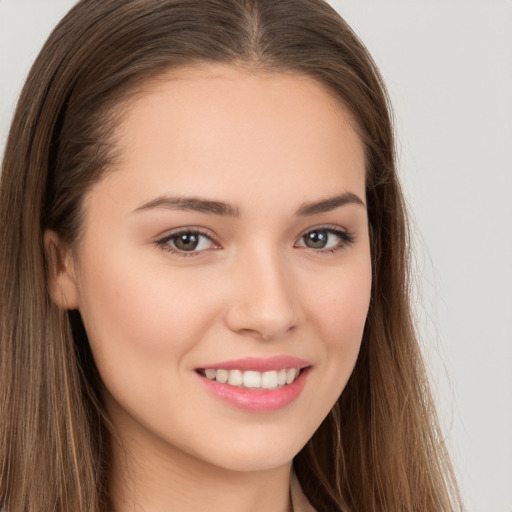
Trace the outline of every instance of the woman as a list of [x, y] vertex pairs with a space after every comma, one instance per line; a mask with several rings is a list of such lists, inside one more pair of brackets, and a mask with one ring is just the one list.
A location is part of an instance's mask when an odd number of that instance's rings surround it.
[[0, 501], [8, 512], [27, 510], [218, 510], [417, 511], [455, 510], [460, 506], [449, 462], [440, 435], [411, 321], [407, 282], [407, 230], [403, 202], [394, 167], [393, 135], [385, 90], [375, 65], [347, 24], [321, 0], [80, 1], [56, 28], [36, 61], [21, 96], [6, 147], [0, 188], [1, 262], [1, 462]]

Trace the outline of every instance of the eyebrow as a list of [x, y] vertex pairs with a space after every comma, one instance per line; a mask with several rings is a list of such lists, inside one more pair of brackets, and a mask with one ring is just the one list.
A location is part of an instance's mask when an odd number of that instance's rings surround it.
[[[162, 196], [150, 201], [135, 209], [134, 212], [144, 211], [158, 208], [191, 211], [222, 216], [239, 217], [240, 213], [237, 207], [224, 202], [196, 197], [174, 196]], [[308, 216], [328, 212], [343, 206], [350, 204], [359, 205], [366, 208], [364, 202], [356, 195], [350, 192], [347, 192], [336, 196], [318, 201], [305, 203], [300, 206], [296, 213], [297, 216]]]
[[171, 196], [161, 196], [137, 208], [134, 212], [144, 211], [156, 208], [164, 208], [174, 210], [196, 211], [202, 213], [224, 216], [229, 216], [238, 217], [239, 213], [238, 208], [223, 202], [195, 197]]
[[297, 216], [308, 216], [328, 212], [340, 207], [350, 204], [360, 205], [366, 209], [366, 206], [362, 199], [355, 194], [350, 192], [348, 192], [336, 196], [315, 202], [305, 203], [301, 205], [297, 212]]

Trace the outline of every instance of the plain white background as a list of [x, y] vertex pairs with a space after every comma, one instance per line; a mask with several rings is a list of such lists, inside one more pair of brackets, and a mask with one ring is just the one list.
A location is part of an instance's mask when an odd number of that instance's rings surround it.
[[[345, 17], [373, 54], [387, 83], [395, 110], [400, 172], [412, 214], [417, 272], [417, 312], [422, 341], [448, 442], [469, 512], [512, 512], [512, 2], [508, 0], [331, 0], [331, 4]], [[0, 0], [0, 153], [3, 149], [16, 99], [31, 64], [53, 26], [75, 2], [71, 0]]]

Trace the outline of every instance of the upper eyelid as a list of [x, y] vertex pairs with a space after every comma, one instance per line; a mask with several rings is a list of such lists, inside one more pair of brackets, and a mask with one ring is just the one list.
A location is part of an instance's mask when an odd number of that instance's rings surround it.
[[299, 234], [298, 239], [310, 232], [317, 230], [324, 230], [334, 232], [334, 233], [339, 232], [348, 234], [352, 234], [348, 229], [343, 227], [339, 225], [331, 224], [320, 224], [308, 228], [304, 230]]
[[[211, 239], [216, 243], [218, 243], [218, 237], [209, 229], [197, 226], [184, 226], [182, 227], [176, 228], [170, 231], [165, 231], [163, 234], [156, 237], [157, 240], [164, 240], [183, 233], [191, 233], [203, 235]], [[329, 230], [335, 232], [340, 232], [349, 233], [349, 230], [339, 225], [331, 224], [318, 224], [307, 228], [300, 232], [297, 239], [312, 231], [322, 229]]]
[[330, 225], [320, 225], [320, 226], [309, 228], [305, 231], [304, 230], [300, 236], [296, 239], [299, 240], [307, 234], [315, 231], [319, 231], [323, 230], [340, 237], [344, 238], [345, 243], [349, 241], [351, 242], [355, 241], [356, 235], [353, 231], [349, 231], [348, 229], [338, 226]]
[[[170, 252], [185, 256], [198, 256], [205, 252], [213, 249], [217, 250], [223, 248], [216, 235], [212, 233], [209, 229], [196, 226], [184, 226], [168, 232], [165, 236], [160, 237], [155, 240], [156, 245], [162, 247], [167, 246]], [[170, 242], [172, 238], [185, 233], [191, 233], [206, 237], [215, 246], [195, 251], [183, 251], [177, 248], [173, 248]], [[322, 224], [309, 227], [301, 232], [295, 239], [293, 246], [295, 248], [304, 247], [298, 243], [305, 235], [316, 230], [326, 230], [343, 240], [342, 244], [355, 242], [355, 233], [350, 232], [345, 228], [338, 225], [328, 224]], [[311, 249], [317, 252], [324, 252], [332, 250], [316, 249]]]
[[194, 226], [186, 226], [178, 228], [169, 231], [169, 229], [156, 237], [156, 241], [163, 241], [182, 234], [187, 233], [199, 234], [198, 235], [204, 236], [212, 240], [213, 242], [218, 244], [217, 237], [211, 231], [207, 229]]

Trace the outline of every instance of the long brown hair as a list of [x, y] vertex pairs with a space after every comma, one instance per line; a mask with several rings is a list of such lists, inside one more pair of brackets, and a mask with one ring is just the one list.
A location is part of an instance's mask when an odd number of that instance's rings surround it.
[[353, 375], [332, 411], [293, 462], [306, 495], [319, 512], [450, 511], [461, 509], [453, 473], [441, 437], [411, 317], [408, 284], [408, 232], [403, 198], [395, 171], [394, 143], [389, 103], [381, 77], [370, 55], [342, 18], [323, 0], [81, 0], [53, 31], [33, 66], [19, 100], [4, 155], [0, 191], [0, 494], [0, 507], [7, 511], [98, 512], [110, 508], [108, 489], [110, 424], [101, 404], [101, 384], [78, 312], [61, 311], [51, 301], [47, 287], [47, 266], [43, 243], [43, 230], [52, 229], [71, 245], [80, 235], [82, 199], [91, 185], [103, 177], [114, 160], [112, 137], [125, 105], [143, 81], [175, 67], [203, 62], [217, 62], [266, 70], [298, 72], [313, 77], [337, 95], [354, 117], [366, 150], [367, 198], [373, 267], [373, 284], [371, 302], [360, 353]]

